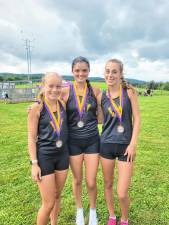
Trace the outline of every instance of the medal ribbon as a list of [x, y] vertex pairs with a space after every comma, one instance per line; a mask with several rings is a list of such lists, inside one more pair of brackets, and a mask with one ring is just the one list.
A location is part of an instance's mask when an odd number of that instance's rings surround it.
[[78, 110], [80, 116], [80, 120], [82, 118], [85, 108], [87, 100], [88, 91], [87, 87], [87, 83], [85, 83], [85, 86], [83, 92], [82, 98], [81, 102], [80, 99], [76, 84], [76, 82], [73, 82], [73, 86], [71, 87], [73, 87], [73, 91], [76, 104], [76, 106]]
[[120, 99], [120, 103], [119, 106], [117, 105], [113, 99], [111, 99], [110, 91], [108, 89], [108, 95], [111, 105], [112, 110], [114, 111], [120, 122], [121, 124], [122, 120], [122, 115], [124, 103], [124, 91], [122, 87], [122, 85], [120, 85], [120, 97], [119, 95]]
[[53, 112], [51, 107], [47, 100], [45, 98], [44, 103], [44, 105], [49, 115], [51, 120], [52, 120], [55, 130], [57, 134], [58, 138], [60, 138], [61, 127], [62, 123], [62, 114], [60, 110], [60, 106], [58, 100], [56, 103], [56, 108], [57, 116], [57, 120], [56, 117]]

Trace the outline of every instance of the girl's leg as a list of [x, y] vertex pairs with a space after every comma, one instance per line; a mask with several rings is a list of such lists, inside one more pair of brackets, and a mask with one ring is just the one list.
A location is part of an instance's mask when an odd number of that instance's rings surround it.
[[79, 154], [81, 155], [71, 156], [70, 157], [70, 164], [73, 176], [73, 193], [74, 193], [77, 210], [76, 217], [76, 225], [84, 225], [84, 218], [82, 204], [82, 188], [83, 170], [83, 164], [84, 154]]
[[73, 191], [75, 198], [75, 200], [77, 208], [82, 208], [82, 199], [81, 201], [82, 193], [82, 187], [83, 171], [83, 162], [84, 154], [79, 154], [81, 155], [71, 156], [70, 157], [70, 164], [73, 176]]
[[51, 213], [50, 216], [51, 221], [51, 225], [57, 225], [57, 220], [59, 212], [60, 206], [61, 197], [61, 193], [63, 189], [67, 176], [68, 170], [63, 170], [59, 171], [55, 171], [55, 201], [54, 208], [53, 208]]
[[96, 184], [96, 178], [98, 169], [99, 161], [99, 154], [85, 154], [84, 156], [85, 166], [86, 180], [89, 197], [90, 203], [90, 208], [94, 208], [95, 210], [96, 206], [97, 189]]
[[37, 183], [39, 187], [40, 192], [42, 200], [42, 205], [40, 209], [39, 210], [37, 217], [37, 225], [47, 225], [50, 214], [54, 206], [55, 202], [55, 176], [54, 174], [50, 174], [50, 175], [43, 176], [41, 181]]
[[110, 217], [115, 217], [114, 208], [114, 202], [113, 189], [114, 173], [115, 164], [115, 160], [112, 160], [101, 157], [101, 161], [103, 174], [104, 178], [104, 192], [107, 205]]
[[96, 209], [96, 203], [97, 191], [96, 178], [98, 169], [99, 161], [99, 154], [97, 153], [95, 154], [85, 154], [84, 158], [85, 164], [86, 182], [89, 196], [90, 204], [89, 221], [89, 225], [97, 225], [98, 223]]
[[129, 187], [131, 182], [131, 178], [133, 169], [133, 164], [132, 162], [118, 161], [118, 184], [117, 188], [118, 196], [120, 204], [122, 216], [121, 219], [125, 221], [128, 219], [128, 211], [130, 203], [130, 199], [128, 193]]

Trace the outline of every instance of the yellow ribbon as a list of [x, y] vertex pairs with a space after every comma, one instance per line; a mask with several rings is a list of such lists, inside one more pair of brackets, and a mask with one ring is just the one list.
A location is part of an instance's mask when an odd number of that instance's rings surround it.
[[117, 112], [120, 116], [121, 118], [122, 114], [122, 85], [120, 85], [120, 96], [119, 94], [120, 99], [120, 103], [118, 106], [113, 99], [110, 99], [111, 102], [113, 106]]
[[87, 90], [87, 83], [85, 83], [85, 85], [82, 96], [82, 100], [80, 102], [80, 99], [77, 87], [76, 82], [75, 80], [73, 83], [76, 96], [79, 110], [80, 110], [81, 113], [83, 108], [84, 103]]
[[112, 116], [113, 118], [115, 115], [114, 111], [112, 111], [111, 107], [108, 107], [108, 110], [109, 112]]
[[[60, 132], [61, 124], [60, 108], [59, 102], [57, 100], [56, 104], [56, 108], [57, 118], [56, 120], [56, 116], [55, 116], [51, 107], [48, 101], [47, 100], [46, 98], [45, 101], [45, 102], [48, 107], [49, 110], [51, 114], [56, 126], [58, 131]], [[52, 122], [53, 124], [53, 121]]]

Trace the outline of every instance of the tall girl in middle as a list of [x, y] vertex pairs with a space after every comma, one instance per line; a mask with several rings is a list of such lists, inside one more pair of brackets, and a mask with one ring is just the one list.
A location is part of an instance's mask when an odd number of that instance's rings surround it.
[[97, 124], [98, 124], [97, 117], [97, 97], [100, 93], [100, 89], [95, 87], [91, 86], [88, 80], [88, 76], [90, 71], [90, 66], [89, 61], [85, 58], [80, 56], [74, 59], [72, 63], [72, 71], [74, 78], [74, 82], [70, 83], [69, 87], [65, 87], [63, 91], [62, 98], [66, 103], [69, 135], [69, 142], [70, 164], [73, 176], [73, 191], [75, 199], [77, 209], [76, 216], [76, 225], [85, 225], [82, 203], [82, 191], [83, 169], [83, 162], [85, 166], [85, 175], [86, 181], [90, 204], [89, 221], [89, 225], [98, 225], [96, 210], [96, 198], [97, 194], [96, 179], [99, 161], [99, 134]]

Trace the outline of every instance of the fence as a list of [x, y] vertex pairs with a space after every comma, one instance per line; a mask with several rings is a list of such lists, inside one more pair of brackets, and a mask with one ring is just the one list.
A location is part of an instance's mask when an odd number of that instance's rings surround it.
[[8, 102], [14, 103], [15, 102], [23, 102], [36, 100], [35, 99], [38, 93], [39, 89], [37, 88], [13, 88], [11, 89], [0, 89], [0, 98], [2, 99], [6, 98], [5, 97], [6, 92], [8, 94], [8, 98], [5, 100]]

